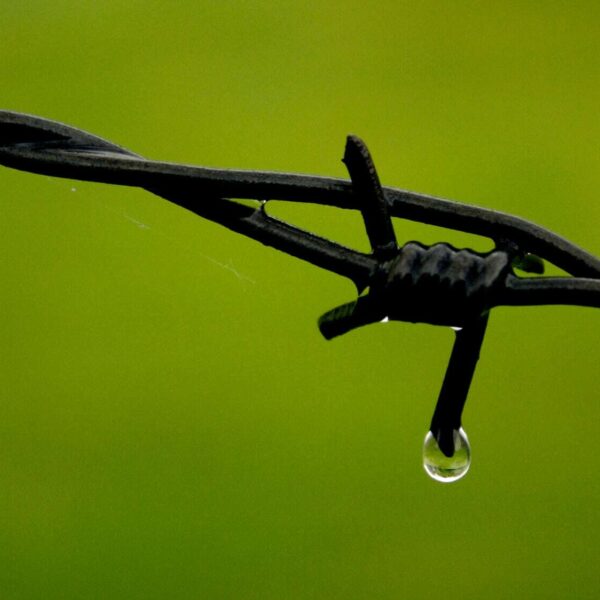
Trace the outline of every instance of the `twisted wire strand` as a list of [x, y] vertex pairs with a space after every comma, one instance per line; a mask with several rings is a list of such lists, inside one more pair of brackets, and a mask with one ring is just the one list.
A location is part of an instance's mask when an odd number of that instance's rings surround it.
[[[141, 187], [199, 215], [253, 239], [352, 280], [360, 291], [370, 288], [367, 294], [325, 313], [318, 322], [321, 332], [327, 340], [378, 320], [387, 319], [457, 326], [456, 337], [429, 430], [446, 458], [455, 455], [455, 433], [460, 430], [462, 414], [484, 338], [490, 309], [497, 305], [570, 304], [600, 307], [600, 260], [578, 246], [538, 225], [508, 214], [381, 185], [369, 151], [359, 138], [348, 136], [344, 158], [351, 180], [273, 172], [214, 169], [147, 160], [122, 147], [72, 127], [41, 118], [0, 110], [0, 164], [47, 175], [114, 184]], [[361, 211], [372, 254], [362, 253], [273, 218], [264, 209], [267, 200], [307, 202]], [[391, 215], [488, 237], [495, 241], [496, 249], [486, 254], [457, 249], [443, 242], [430, 247], [411, 241], [398, 248]], [[539, 255], [574, 276], [555, 278], [518, 278], [512, 271], [512, 262], [530, 253]], [[262, 200], [256, 209], [229, 198]]]
[[[9, 111], [0, 111], [0, 163], [15, 168], [47, 175], [143, 188], [208, 219], [290, 254], [353, 280], [360, 291], [368, 285], [379, 264], [374, 256], [351, 249], [270, 217], [262, 206], [256, 209], [232, 201], [227, 198], [305, 202], [361, 211], [360, 201], [351, 181], [333, 178], [285, 173], [216, 169], [148, 160], [117, 145], [75, 128], [42, 118]], [[507, 239], [521, 250], [537, 254], [574, 276], [570, 278], [519, 278], [509, 274], [505, 287], [499, 294], [500, 303], [510, 305], [553, 304], [573, 304], [600, 307], [600, 259], [555, 233], [522, 218], [489, 209], [384, 186], [383, 193], [390, 215], [489, 237], [499, 243]]]

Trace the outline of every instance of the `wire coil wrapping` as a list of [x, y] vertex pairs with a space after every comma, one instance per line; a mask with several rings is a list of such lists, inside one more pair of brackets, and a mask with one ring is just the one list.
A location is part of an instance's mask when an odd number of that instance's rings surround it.
[[389, 319], [453, 326], [462, 326], [473, 319], [473, 315], [480, 315], [497, 304], [497, 293], [504, 285], [506, 277], [510, 270], [510, 257], [506, 252], [498, 250], [485, 254], [481, 254], [465, 249], [458, 250], [445, 243], [438, 243], [428, 248], [414, 241], [403, 246], [398, 255], [392, 262], [385, 285], [386, 308]]
[[[501, 305], [566, 304], [600, 307], [600, 259], [565, 239], [528, 221], [492, 210], [382, 186], [366, 144], [355, 136], [348, 136], [344, 158], [351, 181], [295, 174], [205, 168], [147, 160], [126, 149], [75, 128], [38, 117], [0, 110], [0, 163], [15, 168], [55, 176], [141, 187], [216, 223], [353, 281], [363, 295], [322, 315], [318, 325], [327, 340], [367, 324], [386, 319], [459, 327], [430, 428], [443, 455], [453, 456], [455, 433], [460, 428], [462, 412], [486, 330], [490, 308]], [[268, 216], [263, 203], [255, 208], [238, 203], [228, 198], [273, 199], [314, 203], [361, 211], [372, 253], [356, 251]], [[485, 254], [440, 243], [428, 247], [414, 241], [398, 247], [391, 218], [395, 216], [485, 236], [495, 241], [496, 249]], [[534, 253], [569, 272], [574, 277], [552, 278], [519, 278], [511, 271], [514, 263], [526, 271], [540, 273], [542, 261], [529, 253]]]

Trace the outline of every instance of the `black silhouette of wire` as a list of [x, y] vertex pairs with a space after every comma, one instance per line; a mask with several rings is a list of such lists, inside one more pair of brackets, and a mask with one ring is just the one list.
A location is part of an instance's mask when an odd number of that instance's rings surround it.
[[[453, 456], [453, 432], [460, 427], [461, 415], [480, 350], [490, 310], [499, 305], [567, 304], [600, 307], [600, 259], [541, 226], [508, 214], [381, 185], [368, 149], [358, 137], [348, 136], [344, 158], [351, 180], [285, 173], [215, 169], [147, 160], [114, 144], [73, 127], [37, 117], [0, 110], [0, 164], [46, 175], [121, 185], [141, 187], [199, 215], [260, 242], [352, 280], [360, 293], [368, 288], [368, 293], [323, 315], [318, 324], [326, 339], [384, 318], [455, 326], [459, 330], [431, 426], [442, 453]], [[265, 210], [265, 202], [273, 200], [316, 203], [361, 212], [372, 249], [370, 254], [359, 252], [271, 217]], [[399, 248], [390, 217], [398, 217], [489, 237], [497, 244], [494, 251], [483, 254], [454, 248], [443, 243], [428, 247], [412, 241]], [[536, 255], [563, 269], [573, 277], [517, 277], [511, 268], [516, 265], [539, 274], [543, 265]], [[256, 208], [230, 199], [262, 200]]]

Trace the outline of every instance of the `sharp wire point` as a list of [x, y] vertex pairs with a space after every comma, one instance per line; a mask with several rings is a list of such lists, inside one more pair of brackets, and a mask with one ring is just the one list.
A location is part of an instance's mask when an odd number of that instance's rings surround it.
[[[348, 135], [343, 159], [351, 180], [285, 173], [209, 168], [148, 160], [120, 146], [79, 129], [50, 120], [10, 111], [0, 111], [0, 164], [38, 174], [143, 188], [200, 216], [253, 239], [353, 281], [360, 294], [365, 289], [369, 292], [324, 314], [318, 324], [327, 340], [368, 324], [393, 320], [449, 326], [456, 330], [456, 338], [430, 429], [444, 456], [451, 456], [456, 433], [461, 431], [461, 415], [482, 345], [490, 309], [502, 305], [569, 304], [600, 308], [600, 259], [551, 231], [520, 218], [492, 210], [381, 185], [373, 160], [365, 143], [355, 135]], [[265, 210], [267, 200], [307, 202], [361, 212], [372, 253], [362, 253], [271, 217]], [[496, 242], [496, 248], [486, 254], [458, 248], [442, 242], [429, 246], [410, 241], [399, 248], [392, 223], [393, 216], [489, 237]], [[541, 274], [544, 260], [556, 265], [572, 276], [524, 278], [515, 276], [513, 266]], [[258, 206], [247, 206], [230, 198], [259, 200]]]

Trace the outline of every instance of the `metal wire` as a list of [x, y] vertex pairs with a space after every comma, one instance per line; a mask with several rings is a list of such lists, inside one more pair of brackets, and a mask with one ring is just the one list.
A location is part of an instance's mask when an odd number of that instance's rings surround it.
[[[121, 147], [73, 127], [33, 116], [0, 110], [0, 164], [39, 174], [121, 185], [141, 187], [195, 213], [253, 239], [352, 280], [360, 292], [368, 288], [368, 294], [324, 314], [318, 325], [327, 339], [383, 318], [460, 326], [431, 426], [442, 453], [452, 457], [453, 431], [457, 430], [491, 309], [500, 305], [567, 304], [600, 307], [600, 259], [547, 229], [513, 215], [381, 185], [367, 147], [358, 137], [348, 136], [344, 158], [351, 180], [285, 173], [215, 169], [147, 160]], [[361, 212], [372, 249], [370, 254], [359, 252], [268, 216], [264, 203], [254, 209], [230, 198], [308, 202]], [[441, 244], [428, 247], [412, 241], [399, 249], [390, 217], [394, 216], [489, 237], [497, 244], [493, 252], [482, 254]], [[526, 259], [529, 254], [537, 255], [570, 273], [573, 277], [531, 278], [516, 277], [512, 264], [529, 264], [534, 272], [542, 262]]]

